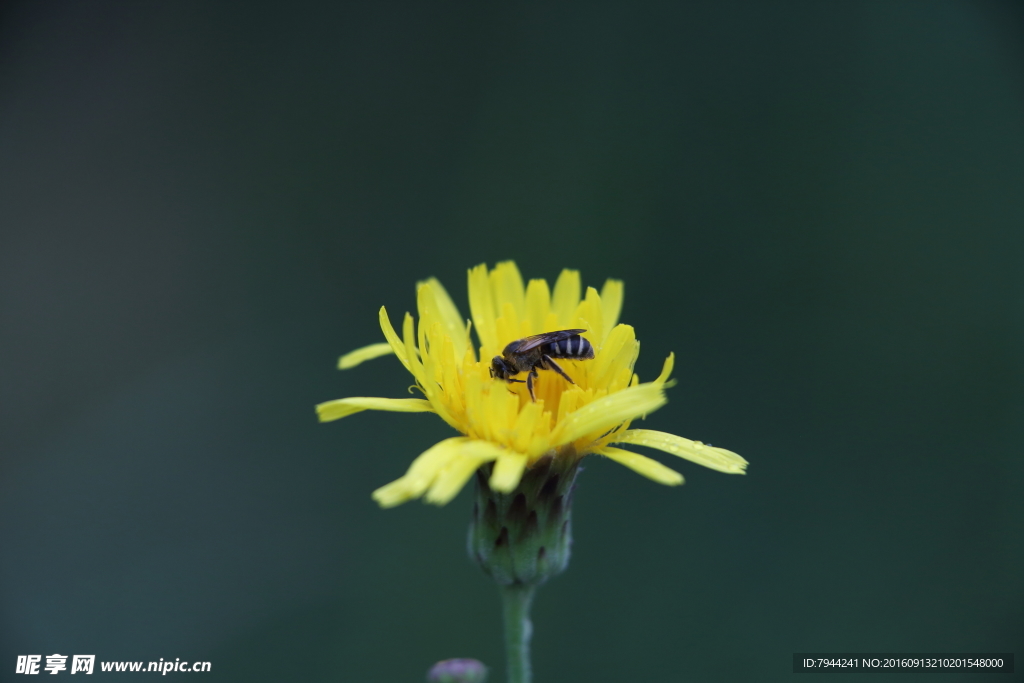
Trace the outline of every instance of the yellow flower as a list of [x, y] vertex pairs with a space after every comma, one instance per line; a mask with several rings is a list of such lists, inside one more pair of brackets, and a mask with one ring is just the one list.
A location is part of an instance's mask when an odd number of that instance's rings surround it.
[[[425, 398], [399, 399], [356, 397], [330, 401], [316, 406], [320, 421], [331, 421], [365, 410], [436, 413], [462, 435], [439, 442], [418, 457], [403, 477], [375, 491], [372, 496], [382, 507], [391, 507], [418, 497], [439, 505], [450, 502], [479, 467], [494, 461], [489, 483], [496, 492], [511, 492], [519, 483], [524, 470], [546, 456], [577, 459], [591, 453], [605, 456], [657, 482], [669, 485], [683, 484], [682, 475], [654, 460], [610, 444], [630, 444], [658, 449], [725, 473], [743, 474], [748, 463], [738, 454], [663, 432], [630, 428], [630, 422], [664, 406], [674, 357], [670, 353], [658, 378], [643, 384], [632, 370], [640, 349], [631, 325], [617, 324], [623, 297], [623, 283], [608, 279], [600, 294], [590, 286], [582, 297], [579, 271], [563, 270], [552, 292], [544, 279], [531, 280], [526, 287], [514, 262], [503, 262], [490, 271], [484, 264], [469, 270], [469, 294], [472, 323], [466, 322], [439, 281], [432, 278], [418, 285], [419, 324], [406, 312], [400, 338], [382, 306], [379, 318], [386, 342], [357, 349], [339, 359], [342, 370], [392, 352], [411, 373]], [[582, 327], [596, 354], [592, 360], [560, 362], [575, 386], [552, 372], [543, 372], [535, 383], [536, 401], [532, 401], [524, 384], [511, 384], [489, 377], [490, 362], [513, 340], [540, 333]], [[478, 355], [469, 336], [473, 326], [481, 347]]]

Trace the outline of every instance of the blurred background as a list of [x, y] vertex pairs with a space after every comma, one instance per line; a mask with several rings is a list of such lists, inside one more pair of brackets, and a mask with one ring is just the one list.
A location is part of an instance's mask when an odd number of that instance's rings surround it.
[[[1018, 2], [926, 2], [753, 2], [533, 4], [514, 8], [470, 4], [151, 2], [4, 2], [0, 20], [0, 681], [13, 680], [17, 654], [95, 654], [98, 660], [210, 660], [206, 681], [418, 681], [438, 658], [479, 657], [503, 680], [499, 603], [493, 584], [464, 555], [469, 491], [441, 510], [417, 502], [383, 512], [369, 492], [402, 474], [414, 456], [451, 432], [435, 415], [364, 414], [321, 426], [313, 405], [348, 395], [403, 397], [412, 379], [392, 357], [340, 373], [338, 355], [381, 339], [376, 310], [413, 311], [415, 281], [437, 275], [466, 312], [466, 268], [515, 258], [525, 277], [555, 278], [563, 266], [581, 269], [585, 285], [626, 280], [625, 314], [644, 345], [637, 372], [649, 380], [673, 350], [679, 384], [645, 425], [736, 450], [752, 463], [743, 478], [656, 456], [687, 476], [685, 487], [663, 488], [608, 461], [588, 460], [575, 507], [576, 544], [569, 571], [540, 590], [534, 611], [537, 681], [789, 681], [794, 652], [1017, 652], [1017, 673], [998, 680], [1024, 680], [1024, 277], [1024, 7]], [[991, 676], [946, 674], [943, 680], [991, 680]]]

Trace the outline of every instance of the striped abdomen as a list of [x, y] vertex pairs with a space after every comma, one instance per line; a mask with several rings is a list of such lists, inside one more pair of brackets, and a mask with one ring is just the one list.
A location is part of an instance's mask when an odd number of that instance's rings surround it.
[[543, 348], [545, 354], [553, 358], [560, 359], [569, 359], [584, 360], [594, 358], [594, 351], [592, 346], [588, 340], [578, 335], [574, 335], [568, 338], [558, 341], [547, 343]]

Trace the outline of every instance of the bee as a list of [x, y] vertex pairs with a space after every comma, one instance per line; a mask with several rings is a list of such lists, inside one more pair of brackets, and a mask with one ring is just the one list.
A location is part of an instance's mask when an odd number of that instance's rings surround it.
[[[570, 329], [543, 333], [511, 342], [504, 349], [501, 356], [495, 356], [489, 369], [491, 377], [500, 379], [510, 383], [526, 383], [532, 400], [536, 400], [534, 389], [534, 380], [538, 375], [538, 369], [553, 370], [572, 384], [576, 384], [554, 360], [559, 359], [585, 360], [594, 358], [594, 349], [588, 340], [579, 336], [586, 329]], [[522, 372], [528, 372], [526, 380], [515, 379], [511, 377]]]

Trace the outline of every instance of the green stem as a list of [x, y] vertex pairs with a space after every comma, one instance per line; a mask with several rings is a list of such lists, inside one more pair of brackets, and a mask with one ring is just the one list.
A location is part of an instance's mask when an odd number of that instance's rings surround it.
[[532, 676], [530, 661], [529, 643], [532, 632], [532, 625], [528, 615], [535, 590], [534, 586], [515, 584], [500, 587], [503, 603], [505, 638], [507, 665], [507, 683], [530, 683]]

